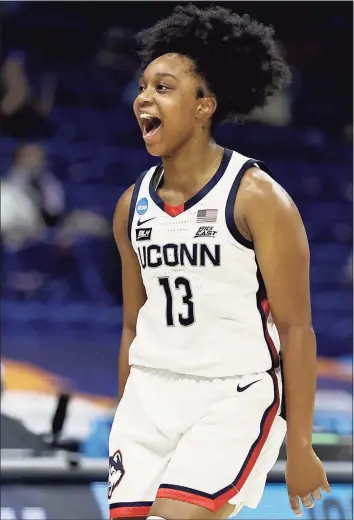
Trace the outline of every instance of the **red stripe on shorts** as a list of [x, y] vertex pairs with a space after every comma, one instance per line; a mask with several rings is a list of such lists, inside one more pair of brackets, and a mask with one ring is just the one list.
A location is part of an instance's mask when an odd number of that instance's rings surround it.
[[233, 483], [223, 490], [215, 494], [200, 493], [200, 491], [182, 486], [177, 486], [165, 484], [157, 491], [157, 498], [164, 498], [177, 500], [200, 506], [214, 512], [224, 505], [228, 500], [232, 498], [240, 492], [255, 465], [269, 434], [280, 405], [280, 398], [277, 377], [273, 370], [268, 372], [272, 378], [274, 386], [275, 395], [272, 403], [265, 412], [262, 419], [260, 435], [253, 444], [238, 475], [236, 477]]
[[247, 462], [241, 470], [234, 482], [234, 487], [216, 498], [215, 501], [215, 511], [226, 502], [240, 492], [255, 465], [269, 434], [275, 418], [278, 412], [280, 403], [280, 398], [277, 377], [273, 370], [269, 372], [273, 380], [275, 392], [275, 398], [272, 405], [267, 411], [267, 415], [263, 423], [261, 434], [254, 445], [252, 447], [245, 462]]
[[128, 507], [114, 507], [110, 509], [110, 519], [124, 517], [129, 517], [133, 518], [140, 517], [147, 517], [149, 513], [151, 506], [130, 506]]
[[192, 504], [203, 507], [212, 511], [214, 511], [214, 500], [197, 494], [199, 492], [193, 490], [193, 492], [187, 491], [165, 487], [159, 489], [157, 493], [156, 498], [160, 498], [171, 499]]

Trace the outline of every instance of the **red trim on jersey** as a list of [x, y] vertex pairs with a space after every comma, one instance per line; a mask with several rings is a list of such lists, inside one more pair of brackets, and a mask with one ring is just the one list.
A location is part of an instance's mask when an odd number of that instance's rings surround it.
[[268, 299], [265, 299], [261, 301], [261, 306], [264, 312], [265, 316], [265, 325], [264, 329], [265, 337], [266, 341], [271, 353], [271, 356], [273, 360], [275, 366], [278, 366], [279, 362], [279, 354], [269, 333], [267, 325], [267, 321], [270, 313], [270, 305]]
[[186, 491], [178, 490], [170, 488], [159, 488], [157, 493], [156, 498], [162, 498], [175, 500], [189, 503], [195, 505], [200, 506], [212, 511], [217, 510], [214, 506], [214, 500], [197, 494]]
[[177, 206], [173, 206], [166, 202], [164, 202], [164, 211], [171, 216], [174, 217], [178, 215], [184, 211], [184, 203], [181, 204]]
[[110, 519], [118, 518], [123, 517], [129, 517], [133, 518], [140, 517], [147, 517], [151, 508], [151, 506], [131, 506], [127, 507], [113, 507], [110, 511]]
[[203, 507], [211, 511], [215, 512], [225, 504], [229, 500], [240, 492], [256, 463], [269, 434], [280, 405], [279, 387], [275, 373], [271, 370], [270, 374], [273, 380], [275, 391], [275, 397], [272, 406], [268, 409], [266, 418], [264, 421], [261, 434], [256, 444], [253, 445], [246, 459], [247, 462], [241, 473], [236, 478], [235, 483], [228, 487], [229, 489], [215, 498], [200, 495], [197, 490], [185, 488], [183, 489], [175, 489], [167, 487], [166, 485], [158, 490], [156, 497], [161, 498], [173, 499], [189, 503]]

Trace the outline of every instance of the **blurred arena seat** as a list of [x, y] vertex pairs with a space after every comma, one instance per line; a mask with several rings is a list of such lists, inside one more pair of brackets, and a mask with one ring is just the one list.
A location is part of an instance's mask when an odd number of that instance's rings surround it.
[[[347, 195], [347, 187], [352, 181], [352, 164], [347, 145], [318, 131], [315, 138], [296, 128], [267, 128], [251, 124], [236, 128], [222, 127], [220, 138], [226, 145], [266, 161], [272, 169], [274, 176], [288, 191], [297, 204], [303, 217], [311, 245], [311, 272], [314, 325], [317, 333], [320, 354], [330, 356], [350, 354], [352, 337], [352, 303], [351, 286], [342, 274], [352, 250], [352, 204]], [[65, 189], [68, 208], [94, 210], [111, 221], [116, 203], [123, 191], [149, 166], [155, 164], [154, 159], [148, 156], [139, 141], [140, 137], [123, 113], [115, 116], [96, 111], [70, 109], [70, 123], [74, 130], [69, 139], [58, 138], [44, 141], [53, 171], [62, 181]], [[5, 289], [6, 317], [14, 313], [9, 323], [28, 323], [37, 314], [33, 310], [41, 301], [50, 304], [41, 310], [41, 320], [51, 322], [51, 316], [55, 316], [59, 327], [65, 315], [69, 323], [82, 321], [91, 324], [104, 323], [107, 328], [116, 324], [107, 308], [107, 295], [98, 280], [102, 275], [105, 241], [87, 237], [75, 244], [76, 274], [66, 272], [66, 279], [53, 277], [46, 290], [33, 295], [23, 308], [23, 314], [17, 311], [15, 294]], [[5, 171], [17, 143], [14, 139], [2, 139], [1, 173]], [[9, 253], [3, 250], [5, 266], [17, 262], [31, 263], [31, 253]], [[129, 146], [115, 145], [106, 137], [114, 135], [114, 129], [124, 130]], [[42, 262], [51, 266], [54, 261], [52, 248], [41, 245]], [[84, 305], [85, 311], [79, 306], [87, 300], [95, 300], [95, 306]], [[74, 279], [78, 272], [82, 285], [79, 292]], [[38, 258], [38, 249], [34, 248], [32, 261]], [[56, 134], [64, 135], [60, 125]], [[51, 247], [51, 236], [45, 242]], [[70, 312], [65, 312], [70, 301]], [[73, 262], [69, 270], [75, 267]], [[63, 116], [62, 121], [69, 119]]]

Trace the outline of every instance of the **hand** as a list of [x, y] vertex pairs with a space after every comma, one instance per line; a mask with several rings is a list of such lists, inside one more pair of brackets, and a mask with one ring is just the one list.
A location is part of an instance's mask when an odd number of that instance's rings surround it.
[[320, 460], [315, 453], [312, 448], [306, 450], [301, 448], [291, 454], [288, 458], [286, 466], [286, 480], [290, 505], [292, 509], [297, 516], [301, 516], [300, 499], [305, 508], [314, 508], [314, 501], [319, 500], [321, 496], [321, 489], [328, 494], [330, 488], [324, 468]]

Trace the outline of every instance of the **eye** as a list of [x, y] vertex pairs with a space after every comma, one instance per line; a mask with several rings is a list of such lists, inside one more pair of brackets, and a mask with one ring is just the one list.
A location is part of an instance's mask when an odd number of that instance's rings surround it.
[[165, 86], [166, 85], [159, 84], [158, 86], [157, 84], [156, 90], [161, 92], [165, 92], [165, 91], [169, 90], [169, 87]]
[[138, 89], [140, 93], [144, 91], [145, 89], [145, 88], [141, 83], [138, 88]]

